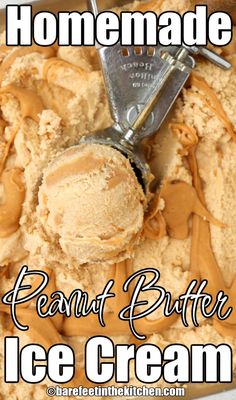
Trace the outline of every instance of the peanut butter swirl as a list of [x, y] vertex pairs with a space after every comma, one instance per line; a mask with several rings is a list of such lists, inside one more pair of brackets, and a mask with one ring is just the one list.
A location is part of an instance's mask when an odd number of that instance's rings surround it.
[[83, 69], [64, 60], [60, 59], [56, 57], [52, 57], [47, 60], [44, 65], [43, 70], [43, 79], [53, 81], [55, 72], [58, 69], [62, 67], [64, 68], [68, 68], [79, 74], [83, 77], [86, 78], [87, 75], [88, 77], [88, 73]]
[[142, 12], [150, 11], [151, 10], [155, 12], [155, 11], [157, 12], [160, 8], [163, 2], [163, 0], [151, 0], [141, 4], [143, 3], [137, 2], [137, 4], [135, 6], [135, 10]]
[[25, 197], [25, 189], [23, 183], [23, 171], [18, 168], [13, 169], [9, 170], [4, 170], [5, 166], [10, 150], [15, 138], [16, 134], [18, 130], [18, 126], [12, 129], [10, 135], [9, 139], [4, 143], [4, 135], [7, 124], [4, 120], [0, 120], [1, 137], [2, 143], [1, 142], [0, 167], [0, 182], [3, 186], [3, 198], [0, 204], [0, 237], [6, 237], [13, 233], [18, 229], [19, 225], [19, 221], [21, 214], [22, 205]]
[[34, 92], [30, 90], [12, 85], [7, 85], [9, 86], [5, 86], [0, 89], [0, 94], [10, 94], [17, 98], [20, 104], [22, 116], [22, 118], [31, 117], [35, 122], [39, 122], [39, 114], [41, 114], [44, 108], [44, 106], [41, 100], [38, 95]]
[[[199, 278], [208, 280], [208, 290], [215, 300], [218, 292], [223, 290], [229, 297], [229, 305], [233, 307], [233, 312], [226, 321], [215, 321], [214, 323], [217, 330], [220, 326], [219, 332], [227, 336], [231, 336], [236, 337], [236, 312], [235, 308], [236, 302], [236, 277], [230, 289], [226, 286], [223, 277], [214, 255], [211, 244], [211, 236], [209, 224], [210, 223], [195, 214], [193, 217], [192, 226], [192, 240], [190, 264], [190, 270], [193, 274], [195, 278]], [[193, 178], [193, 185], [199, 198], [205, 207], [205, 200], [201, 180], [198, 169], [198, 165], [196, 157], [196, 130], [194, 133], [192, 128], [186, 126], [182, 131], [182, 124], [175, 124], [172, 128], [174, 132], [178, 134], [183, 145], [188, 130], [189, 138], [193, 137], [192, 146], [189, 140], [187, 152], [187, 158]], [[182, 132], [184, 141], [181, 140]]]
[[220, 227], [225, 227], [222, 223], [213, 217], [199, 199], [196, 191], [192, 186], [185, 182], [181, 181], [169, 181], [167, 180], [161, 189], [158, 199], [163, 199], [165, 204], [163, 211], [152, 212], [152, 216], [147, 219], [145, 223], [144, 230], [146, 237], [157, 239], [165, 235], [166, 230], [170, 237], [181, 240], [187, 238], [189, 233], [189, 219], [192, 214], [195, 214], [208, 221]]
[[23, 174], [22, 170], [14, 168], [16, 169], [6, 170], [2, 173], [1, 183], [3, 184], [4, 192], [4, 200], [0, 207], [0, 237], [7, 237], [18, 229], [19, 225], [19, 221], [21, 214], [22, 205], [25, 197], [25, 190], [23, 182]]
[[160, 196], [155, 196], [151, 204], [147, 213], [146, 213], [143, 230], [144, 236], [147, 238], [155, 240], [161, 239], [162, 237], [166, 236], [167, 232], [166, 222], [161, 211], [159, 209]]
[[35, 53], [33, 52], [41, 54], [44, 58], [50, 58], [55, 56], [57, 51], [57, 50], [56, 46], [46, 47], [39, 46], [34, 44], [34, 45], [27, 47], [19, 47], [14, 50], [8, 55], [5, 57], [0, 67], [0, 82], [1, 84], [3, 80], [6, 73], [14, 62], [18, 57], [22, 57], [28, 54]]
[[10, 151], [12, 146], [19, 127], [17, 126], [11, 130], [10, 138], [6, 141], [4, 143], [4, 138], [5, 128], [7, 125], [8, 124], [4, 121], [2, 119], [0, 123], [1, 129], [1, 138], [3, 141], [1, 144], [0, 166], [0, 177], [2, 173], [4, 168]]
[[[20, 125], [13, 127], [9, 138], [6, 143], [2, 144], [3, 150], [0, 156], [0, 179], [4, 189], [4, 198], [3, 202], [0, 206], [0, 237], [6, 237], [15, 232], [19, 227], [19, 221], [25, 196], [25, 190], [23, 182], [23, 173], [20, 169], [4, 170], [5, 165]], [[39, 121], [39, 116], [44, 108], [42, 101], [40, 99], [33, 91], [12, 85], [8, 85], [0, 89], [0, 95], [11, 94], [17, 98], [21, 106], [22, 118], [30, 117], [37, 122]], [[1, 120], [0, 126], [1, 130], [1, 136], [4, 136], [5, 129], [7, 124], [4, 120]]]
[[197, 88], [199, 92], [193, 92], [190, 90], [186, 93], [191, 96], [196, 96], [201, 99], [201, 100], [217, 117], [222, 123], [226, 130], [229, 134], [234, 142], [236, 142], [236, 133], [233, 126], [228, 117], [221, 103], [217, 97], [214, 91], [207, 83], [204, 78], [197, 73], [193, 72], [190, 77], [189, 82], [191, 86]]

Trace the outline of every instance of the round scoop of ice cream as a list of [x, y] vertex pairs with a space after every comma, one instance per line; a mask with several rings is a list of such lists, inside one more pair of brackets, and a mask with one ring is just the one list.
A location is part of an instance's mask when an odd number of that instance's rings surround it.
[[139, 242], [143, 225], [144, 211], [146, 204], [146, 199], [142, 189], [128, 160], [118, 151], [108, 146], [96, 144], [82, 144], [68, 149], [62, 153], [49, 165], [44, 174], [42, 184], [39, 190], [39, 211], [40, 221], [49, 238], [55, 239], [64, 253], [77, 259], [79, 263], [91, 263], [108, 262], [112, 263], [120, 261], [131, 256], [135, 245]]

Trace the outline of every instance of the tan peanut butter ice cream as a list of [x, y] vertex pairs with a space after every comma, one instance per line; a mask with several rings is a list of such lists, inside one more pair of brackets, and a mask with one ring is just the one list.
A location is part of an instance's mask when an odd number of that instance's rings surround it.
[[[199, 57], [196, 69], [187, 83], [167, 121], [152, 139], [143, 143], [149, 164], [158, 184], [152, 200], [148, 203], [127, 160], [114, 149], [97, 145], [78, 145], [80, 138], [112, 125], [102, 76], [94, 48], [58, 47], [41, 48], [37, 46], [17, 48], [0, 46], [0, 262], [1, 295], [12, 289], [20, 268], [26, 263], [30, 269], [46, 270], [51, 280], [44, 292], [49, 297], [56, 290], [63, 291], [67, 297], [76, 288], [86, 291], [91, 299], [101, 292], [109, 279], [115, 279], [114, 291], [117, 297], [108, 300], [105, 312], [106, 327], [102, 329], [95, 314], [81, 320], [75, 317], [63, 318], [59, 315], [42, 320], [35, 314], [35, 302], [29, 302], [16, 310], [21, 323], [29, 325], [29, 331], [21, 332], [14, 327], [9, 315], [9, 308], [0, 305], [1, 364], [4, 356], [2, 343], [4, 336], [19, 336], [22, 346], [31, 343], [42, 343], [46, 349], [56, 343], [67, 343], [73, 348], [78, 361], [75, 378], [70, 386], [89, 386], [83, 371], [84, 346], [88, 338], [94, 335], [108, 335], [116, 343], [135, 343], [128, 325], [118, 319], [118, 312], [129, 303], [130, 292], [123, 292], [122, 285], [131, 273], [146, 267], [159, 269], [161, 277], [158, 283], [171, 293], [174, 300], [185, 291], [190, 279], [208, 279], [210, 292], [214, 297], [219, 290], [224, 290], [235, 309], [236, 302], [236, 124], [236, 48], [234, 39], [230, 46], [217, 51], [231, 61], [234, 67], [226, 72]], [[181, 343], [189, 347], [193, 344], [213, 344], [228, 343], [234, 352], [233, 367], [236, 372], [236, 319], [235, 310], [226, 322], [199, 317], [199, 328], [190, 324], [186, 329], [178, 317], [167, 318], [158, 310], [136, 323], [136, 329], [148, 338], [138, 343], [152, 343], [162, 348], [174, 343]], [[4, 384], [1, 369], [0, 400], [46, 400], [45, 388], [51, 382], [45, 381], [35, 386], [21, 381], [17, 384]], [[158, 13], [171, 10], [182, 13], [193, 7], [189, 0], [170, 1], [138, 1], [125, 9], [142, 11], [153, 10]], [[155, 293], [147, 292], [142, 300], [155, 301]], [[131, 367], [130, 384], [140, 385]], [[31, 279], [31, 287], [37, 287], [39, 281]], [[166, 387], [166, 382], [158, 381], [157, 386]]]
[[113, 263], [130, 257], [133, 252], [134, 245], [138, 243], [140, 238], [144, 219], [145, 196], [128, 160], [116, 150], [108, 146], [92, 144], [82, 144], [70, 148], [57, 157], [48, 167], [44, 173], [42, 185], [39, 190], [39, 203], [38, 214], [41, 222], [49, 238], [58, 236], [58, 241], [64, 253], [75, 258], [81, 264], [86, 263], [105, 262]]

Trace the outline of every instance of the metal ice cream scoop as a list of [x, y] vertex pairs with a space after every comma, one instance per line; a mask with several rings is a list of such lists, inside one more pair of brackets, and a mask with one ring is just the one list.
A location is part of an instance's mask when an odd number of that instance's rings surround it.
[[[159, 45], [152, 47], [144, 46], [140, 47], [128, 46], [122, 46], [118, 43], [110, 47], [104, 47], [97, 45], [97, 50], [99, 55], [112, 116], [115, 122], [112, 127], [88, 137], [83, 137], [80, 142], [87, 143], [96, 143], [109, 145], [121, 151], [130, 161], [142, 186], [146, 189], [149, 182], [150, 170], [144, 158], [140, 145], [142, 140], [153, 135], [160, 127], [196, 64], [194, 59], [191, 55], [202, 55], [215, 64], [224, 69], [229, 69], [231, 64], [214, 52], [204, 47], [173, 46], [165, 47]], [[88, 0], [89, 8], [96, 16], [98, 12], [96, 0]]]

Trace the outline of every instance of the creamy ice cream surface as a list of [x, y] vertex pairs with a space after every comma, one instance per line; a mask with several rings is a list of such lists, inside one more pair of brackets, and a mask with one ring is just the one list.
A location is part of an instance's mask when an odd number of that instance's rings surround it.
[[[116, 150], [106, 146], [78, 144], [81, 137], [112, 125], [106, 94], [95, 48], [63, 47], [40, 48], [36, 46], [17, 48], [10, 48], [3, 45], [0, 49], [0, 256], [1, 295], [11, 289], [22, 265], [27, 264], [30, 269], [41, 269], [48, 272], [51, 284], [45, 290], [48, 297], [56, 290], [63, 291], [67, 297], [75, 289], [86, 291], [91, 299], [101, 292], [110, 278], [115, 280], [115, 298], [108, 301], [105, 309], [106, 331], [97, 323], [97, 315], [82, 319], [58, 317], [44, 320], [44, 332], [42, 336], [42, 320], [36, 315], [34, 302], [18, 311], [21, 320], [30, 325], [27, 334], [14, 328], [6, 311], [0, 313], [1, 342], [5, 336], [19, 336], [22, 344], [41, 343], [48, 348], [58, 342], [68, 343], [74, 350], [79, 362], [76, 366], [81, 373], [85, 342], [93, 335], [108, 335], [116, 343], [132, 343], [133, 337], [128, 326], [123, 324], [117, 316], [119, 311], [129, 300], [129, 294], [121, 290], [125, 279], [133, 272], [151, 266], [161, 271], [159, 285], [170, 291], [174, 300], [183, 293], [191, 278], [208, 279], [210, 292], [214, 297], [220, 289], [225, 291], [234, 306], [236, 289], [236, 133], [236, 78], [235, 67], [228, 71], [224, 71], [201, 58], [197, 59], [197, 67], [183, 90], [166, 122], [152, 139], [145, 143], [144, 149], [158, 185], [152, 201], [148, 203], [128, 160]], [[147, 341], [163, 348], [175, 342], [189, 347], [193, 344], [208, 343], [216, 344], [228, 343], [233, 349], [233, 367], [236, 372], [236, 317], [234, 312], [226, 324], [210, 319], [200, 318], [198, 329], [190, 323], [186, 329], [179, 318], [167, 319], [158, 310], [139, 322], [137, 329], [147, 335]], [[0, 398], [4, 400], [47, 400], [45, 392], [47, 381], [37, 385], [31, 385], [21, 382], [15, 385], [4, 383], [1, 369]], [[167, 1], [136, 2], [125, 9], [152, 10], [158, 13], [171, 9], [181, 13], [191, 8], [189, 0]], [[231, 47], [217, 50], [236, 66], [235, 38]], [[75, 380], [71, 386], [88, 385], [84, 376], [79, 380]], [[155, 293], [150, 291], [141, 300], [155, 301]], [[131, 370], [130, 383], [140, 384]], [[166, 382], [160, 381], [156, 385], [166, 387]]]
[[42, 185], [39, 190], [39, 201], [38, 214], [40, 221], [48, 236], [48, 240], [57, 237], [63, 252], [75, 258], [79, 264], [101, 262], [105, 261], [112, 263], [131, 257], [135, 245], [139, 242], [143, 225], [145, 204], [145, 196], [128, 160], [116, 150], [108, 146], [92, 144], [83, 144], [69, 148], [58, 157], [48, 167], [44, 173]]

